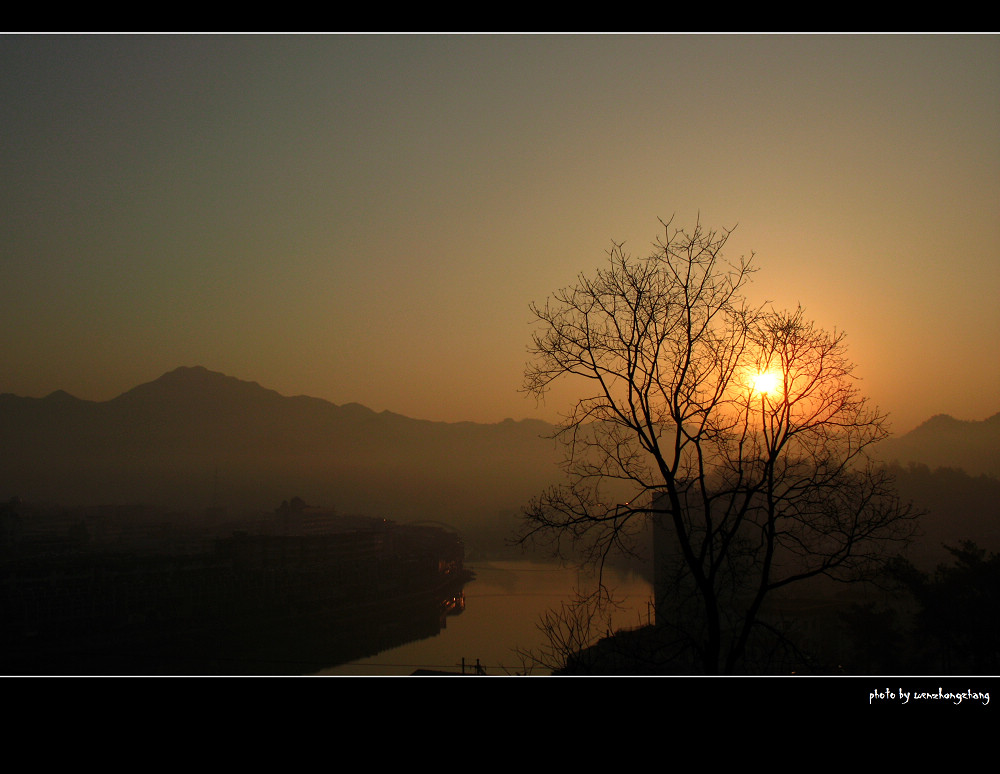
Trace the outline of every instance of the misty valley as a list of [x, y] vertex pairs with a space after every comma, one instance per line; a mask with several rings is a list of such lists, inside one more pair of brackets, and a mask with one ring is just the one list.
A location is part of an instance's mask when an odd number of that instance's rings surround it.
[[[567, 604], [591, 579], [543, 554], [510, 547], [523, 504], [559, 478], [559, 453], [544, 422], [436, 423], [279, 393], [201, 368], [182, 368], [101, 404], [58, 393], [39, 399], [0, 395], [0, 434], [4, 448], [0, 484], [0, 565], [3, 674], [268, 675], [379, 674], [379, 654], [402, 653], [396, 675], [438, 671], [495, 674], [685, 674], [692, 668], [664, 655], [655, 625], [656, 543], [652, 528], [636, 536], [632, 555], [612, 558], [608, 576], [624, 603], [611, 617], [580, 622]], [[765, 619], [782, 640], [752, 664], [762, 674], [979, 674], [998, 667], [1000, 511], [1000, 414], [982, 422], [966, 423], [940, 416], [884, 446], [901, 494], [923, 511], [919, 536], [879, 585], [848, 587], [818, 582], [774, 599]], [[480, 628], [497, 652], [463, 638]]]

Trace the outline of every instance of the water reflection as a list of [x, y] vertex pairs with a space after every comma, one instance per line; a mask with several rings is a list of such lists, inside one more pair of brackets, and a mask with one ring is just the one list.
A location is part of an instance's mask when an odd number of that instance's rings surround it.
[[[322, 670], [321, 675], [399, 676], [412, 674], [418, 668], [461, 673], [463, 666], [470, 673], [478, 661], [488, 675], [549, 674], [526, 661], [517, 652], [541, 649], [547, 643], [537, 624], [544, 613], [572, 599], [578, 590], [588, 591], [597, 581], [575, 569], [553, 563], [529, 561], [478, 562], [470, 567], [476, 578], [464, 587], [465, 611], [461, 616], [447, 619], [439, 631], [427, 637], [350, 663]], [[627, 628], [647, 624], [652, 616], [652, 589], [649, 582], [634, 574], [609, 570], [604, 579], [623, 603], [613, 614], [610, 623], [612, 628]]]
[[[406, 525], [279, 509], [278, 513], [218, 536], [215, 531], [181, 533], [177, 544], [141, 530], [131, 541], [55, 534], [62, 521], [36, 518], [25, 523], [15, 539], [0, 543], [0, 674], [15, 675], [408, 675], [420, 669], [459, 671], [480, 665], [489, 675], [524, 674], [532, 666], [517, 654], [543, 645], [538, 619], [595, 582], [574, 569], [544, 562], [498, 561], [464, 565], [464, 545], [457, 534], [433, 525]], [[623, 629], [648, 622], [650, 585], [635, 575], [611, 572], [606, 579], [629, 604], [616, 613], [611, 625]]]

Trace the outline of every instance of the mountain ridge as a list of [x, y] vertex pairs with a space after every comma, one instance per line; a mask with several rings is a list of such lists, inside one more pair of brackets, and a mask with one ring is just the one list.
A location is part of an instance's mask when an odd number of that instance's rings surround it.
[[[556, 427], [535, 418], [492, 423], [423, 421], [388, 411], [377, 412], [356, 402], [339, 405], [307, 395], [286, 396], [253, 382], [195, 366], [181, 367], [105, 401], [86, 401], [59, 389], [43, 398], [23, 398], [7, 393], [0, 395], [0, 497], [70, 505], [139, 504], [193, 512], [220, 506], [232, 512], [269, 511], [295, 495], [318, 507], [399, 520], [431, 519], [474, 530], [509, 531], [521, 508], [540, 492], [562, 480], [561, 449], [551, 437]], [[961, 469], [971, 476], [1000, 477], [1000, 412], [982, 421], [965, 421], [937, 414], [910, 432], [877, 445], [878, 456], [887, 463]]]
[[1000, 477], [1000, 411], [982, 420], [960, 420], [948, 414], [936, 414], [904, 435], [887, 438], [874, 449], [878, 458], [888, 462], [924, 464], [932, 468], [943, 467], [957, 468], [973, 475], [986, 475]]
[[104, 404], [128, 401], [172, 389], [178, 389], [192, 393], [207, 386], [217, 391], [220, 386], [229, 386], [243, 391], [244, 395], [251, 396], [255, 394], [262, 399], [280, 398], [285, 400], [310, 401], [361, 414], [402, 418], [414, 422], [448, 425], [476, 425], [489, 426], [513, 423], [523, 423], [549, 427], [545, 421], [533, 418], [513, 419], [509, 418], [493, 423], [483, 423], [472, 420], [442, 421], [413, 417], [388, 410], [378, 411], [354, 400], [339, 405], [324, 398], [303, 394], [287, 395], [263, 386], [258, 381], [246, 380], [198, 365], [177, 367], [148, 382], [142, 383], [102, 402], [78, 397], [62, 389], [58, 389], [41, 398], [30, 398], [7, 392], [0, 393], [0, 398], [39, 401], [59, 401], [86, 404]]
[[480, 518], [497, 510], [516, 510], [557, 477], [555, 448], [545, 437], [551, 427], [538, 420], [506, 421], [494, 424], [434, 422], [371, 409], [359, 403], [338, 404], [306, 395], [286, 396], [258, 384], [196, 366], [178, 368], [104, 402], [84, 401], [59, 390], [42, 399], [3, 395], [0, 401], [0, 437], [5, 438], [5, 461], [0, 470], [0, 495], [74, 504], [138, 502], [172, 508], [199, 509], [219, 500], [234, 509], [267, 509], [292, 496], [341, 510], [422, 518]]

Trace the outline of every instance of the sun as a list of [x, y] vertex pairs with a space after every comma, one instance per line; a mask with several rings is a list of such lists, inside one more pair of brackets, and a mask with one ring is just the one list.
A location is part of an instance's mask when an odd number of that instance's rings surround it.
[[762, 372], [751, 375], [751, 383], [754, 391], [765, 395], [778, 393], [782, 385], [781, 375], [773, 372]]

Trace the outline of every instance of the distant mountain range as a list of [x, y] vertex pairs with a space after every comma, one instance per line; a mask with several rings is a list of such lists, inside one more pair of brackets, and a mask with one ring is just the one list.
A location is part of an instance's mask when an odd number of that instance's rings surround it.
[[[59, 390], [42, 399], [0, 394], [0, 498], [74, 505], [142, 504], [191, 512], [218, 506], [232, 513], [273, 510], [283, 501], [296, 496], [317, 507], [398, 520], [438, 520], [466, 529], [509, 531], [514, 513], [546, 487], [561, 480], [560, 450], [549, 437], [555, 428], [539, 420], [507, 421], [495, 424], [430, 422], [372, 410], [355, 403], [339, 405], [307, 396], [288, 397], [258, 385], [199, 367], [184, 367], [105, 402], [84, 401]], [[961, 469], [974, 476], [1000, 477], [1000, 413], [978, 423], [937, 415], [909, 433], [880, 444], [879, 453], [884, 461]], [[939, 486], [935, 489], [946, 502], [958, 501]], [[976, 485], [994, 491], [1000, 482], [986, 481]], [[985, 491], [976, 503], [998, 500]], [[907, 490], [929, 477], [921, 473]]]
[[907, 434], [890, 438], [878, 445], [877, 454], [882, 460], [899, 462], [904, 465], [911, 463], [923, 464], [933, 469], [940, 467], [959, 468], [972, 475], [989, 475], [1000, 479], [1000, 412], [982, 421], [962, 421], [947, 415], [934, 416]]
[[493, 424], [429, 422], [372, 410], [358, 404], [337, 405], [310, 396], [287, 397], [258, 385], [199, 367], [182, 367], [105, 402], [82, 401], [60, 390], [40, 399], [0, 394], [0, 437], [3, 449], [0, 470], [0, 496], [69, 504], [141, 503], [177, 509], [201, 509], [217, 505], [233, 510], [268, 510], [297, 495], [313, 506], [402, 520], [433, 519], [447, 522], [492, 517], [500, 510], [515, 510], [557, 478], [555, 442], [544, 438], [552, 427], [534, 419]]

